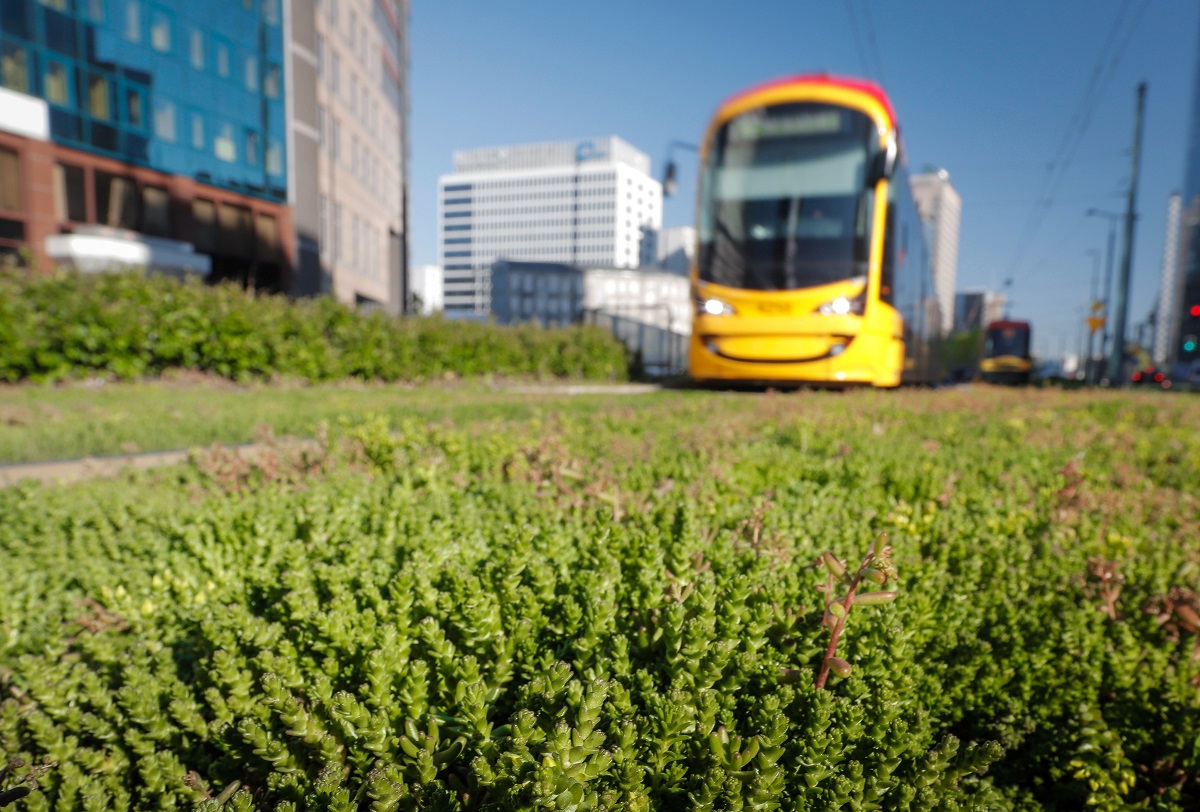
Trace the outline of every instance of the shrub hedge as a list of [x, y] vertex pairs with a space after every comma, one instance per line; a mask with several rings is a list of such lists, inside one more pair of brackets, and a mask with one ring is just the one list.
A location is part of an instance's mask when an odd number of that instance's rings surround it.
[[173, 368], [195, 369], [236, 380], [300, 377], [314, 382], [348, 377], [389, 381], [433, 379], [447, 375], [527, 375], [610, 379], [627, 377], [628, 361], [621, 343], [597, 327], [542, 329], [533, 325], [505, 327], [437, 318], [395, 318], [379, 313], [363, 315], [327, 297], [297, 300], [247, 293], [234, 285], [207, 286], [196, 280], [182, 282], [165, 276], [130, 273], [88, 275], [64, 272], [48, 276], [0, 270], [0, 381], [51, 381], [94, 375], [131, 379], [156, 375]]
[[[25, 759], [8, 784], [48, 761], [27, 809], [433, 810], [620, 809], [1196, 809], [1200, 798], [1200, 664], [1195, 614], [1200, 587], [1198, 406], [1177, 398], [1170, 420], [1149, 400], [980, 392], [738, 398], [702, 393], [667, 416], [624, 409], [590, 416], [554, 415], [527, 427], [364, 423], [325, 452], [242, 464], [226, 456], [199, 455], [188, 469], [77, 489], [22, 487], [0, 492], [0, 548], [8, 585], [0, 594], [0, 754]], [[853, 668], [848, 678], [814, 689], [826, 646], [823, 550], [856, 562], [879, 531], [889, 533], [900, 596], [887, 606], [853, 607], [838, 652]]]

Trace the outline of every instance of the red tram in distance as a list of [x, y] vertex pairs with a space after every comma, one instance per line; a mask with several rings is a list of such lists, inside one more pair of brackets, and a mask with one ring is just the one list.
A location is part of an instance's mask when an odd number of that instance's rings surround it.
[[1032, 358], [1031, 326], [1029, 322], [1023, 321], [1002, 320], [991, 322], [986, 326], [983, 358], [980, 365], [981, 377], [985, 382], [1020, 385], [1027, 384], [1031, 378], [1033, 365]]

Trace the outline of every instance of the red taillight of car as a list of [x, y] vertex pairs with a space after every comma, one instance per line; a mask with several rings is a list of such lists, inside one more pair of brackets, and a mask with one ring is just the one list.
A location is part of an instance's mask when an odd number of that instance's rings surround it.
[[1166, 377], [1163, 373], [1159, 372], [1154, 375], [1154, 381], [1157, 383], [1162, 383]]
[[1135, 382], [1140, 382], [1142, 378], [1142, 372], [1134, 372], [1132, 375], [1132, 380]]

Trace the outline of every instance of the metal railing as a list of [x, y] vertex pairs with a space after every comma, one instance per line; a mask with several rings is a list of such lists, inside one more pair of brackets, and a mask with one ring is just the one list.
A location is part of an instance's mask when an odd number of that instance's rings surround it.
[[[583, 310], [583, 322], [606, 328], [637, 357], [642, 375], [653, 378], [672, 377], [686, 372], [688, 334], [677, 332], [669, 305], [634, 305]], [[662, 315], [651, 319], [646, 318], [647, 314]]]

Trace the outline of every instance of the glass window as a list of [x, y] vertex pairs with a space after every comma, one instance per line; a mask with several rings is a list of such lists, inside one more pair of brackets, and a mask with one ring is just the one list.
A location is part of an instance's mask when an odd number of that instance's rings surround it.
[[223, 202], [218, 210], [218, 220], [220, 231], [220, 241], [223, 252], [245, 257], [252, 256], [254, 248], [253, 212], [248, 208]]
[[277, 220], [274, 216], [264, 213], [258, 213], [255, 218], [256, 238], [259, 254], [263, 258], [274, 258], [278, 255], [279, 247], [279, 232]]
[[29, 8], [25, 0], [0, 0], [0, 18], [4, 22], [0, 26], [5, 34], [26, 39], [35, 39], [35, 34]]
[[110, 80], [103, 76], [95, 74], [88, 74], [88, 112], [94, 118], [104, 120], [110, 119], [112, 114], [112, 103], [111, 99], [112, 91]]
[[80, 167], [56, 163], [54, 167], [55, 203], [56, 219], [60, 222], [87, 222], [86, 199], [84, 170]]
[[230, 124], [226, 123], [221, 125], [217, 135], [214, 139], [214, 154], [220, 160], [231, 163], [237, 161], [237, 154], [236, 145], [234, 141], [234, 127]]
[[270, 141], [266, 155], [266, 168], [269, 174], [275, 176], [282, 176], [284, 172], [283, 152], [282, 145], [277, 141]]
[[205, 63], [205, 45], [203, 32], [198, 29], [192, 29], [190, 37], [190, 57], [192, 67], [198, 70], [203, 70]]
[[339, 261], [343, 258], [342, 231], [342, 211], [340, 203], [333, 203], [333, 236], [332, 243], [333, 254], [335, 261]]
[[67, 11], [67, 5], [66, 0], [40, 0], [42, 5], [62, 11]]
[[229, 46], [223, 42], [217, 42], [215, 46], [215, 58], [217, 73], [222, 78], [229, 78], [230, 74], [230, 65]]
[[318, 226], [319, 250], [322, 257], [326, 257], [329, 252], [329, 223], [328, 200], [327, 195], [321, 194], [318, 200], [318, 214], [319, 222]]
[[84, 4], [86, 18], [90, 21], [97, 23], [103, 23], [105, 20], [105, 4], [104, 0], [85, 0]]
[[152, 186], [143, 186], [142, 191], [142, 216], [141, 231], [147, 235], [165, 237], [171, 235], [170, 200], [169, 193], [165, 189]]
[[131, 42], [140, 42], [142, 35], [142, 22], [141, 18], [142, 12], [141, 3], [137, 0], [126, 0], [125, 7], [125, 17], [124, 34], [125, 38]]
[[143, 93], [139, 88], [127, 87], [125, 91], [125, 121], [132, 127], [142, 131], [145, 127], [145, 115]]
[[200, 150], [204, 150], [206, 142], [204, 118], [201, 113], [194, 111], [190, 114], [191, 124], [191, 144], [194, 149]]
[[357, 48], [357, 37], [358, 29], [356, 13], [352, 8], [349, 13], [349, 43], [352, 51]]
[[280, 95], [281, 73], [279, 65], [270, 62], [267, 66], [266, 74], [264, 80], [264, 93], [270, 98], [278, 98]]
[[192, 214], [193, 226], [192, 241], [196, 249], [200, 251], [211, 251], [216, 245], [216, 207], [213, 201], [195, 197], [192, 204]]
[[172, 32], [171, 19], [168, 13], [162, 9], [154, 8], [151, 14], [151, 43], [154, 50], [164, 53], [169, 53], [172, 49]]
[[328, 140], [327, 130], [326, 109], [322, 104], [317, 106], [318, 143], [323, 149], [327, 147], [327, 138]]
[[95, 200], [97, 220], [101, 225], [130, 229], [137, 229], [139, 222], [139, 200], [134, 182], [129, 178], [98, 170], [95, 173]]
[[245, 160], [248, 165], [253, 166], [258, 166], [259, 137], [257, 132], [248, 129], [245, 133]]
[[23, 209], [21, 192], [19, 155], [15, 151], [6, 149], [0, 147], [0, 210], [19, 211]]
[[246, 90], [253, 93], [258, 91], [258, 63], [255, 55], [246, 56], [244, 68], [244, 79]]
[[46, 99], [50, 102], [65, 106], [72, 106], [71, 78], [69, 70], [65, 64], [54, 60], [48, 60], [46, 64], [46, 71], [44, 79], [44, 91]]
[[269, 25], [279, 25], [280, 21], [280, 11], [279, 0], [263, 0], [262, 5], [262, 15], [265, 22]]
[[324, 76], [325, 52], [325, 40], [320, 34], [316, 34], [316, 67], [318, 79]]
[[76, 32], [76, 24], [74, 19], [66, 15], [52, 11], [46, 11], [43, 16], [45, 43], [53, 51], [72, 57], [77, 54]]
[[340, 156], [340, 123], [335, 115], [332, 124], [331, 155], [332, 159], [336, 161]]
[[14, 43], [4, 42], [0, 56], [0, 84], [17, 92], [30, 93], [30, 88], [28, 61], [28, 52], [24, 46]]
[[334, 93], [338, 92], [340, 88], [340, 79], [339, 75], [340, 69], [340, 60], [336, 51], [331, 53], [330, 70], [330, 76], [331, 88]]
[[174, 103], [168, 100], [156, 100], [154, 106], [154, 125], [155, 137], [174, 144], [177, 138], [176, 107]]

